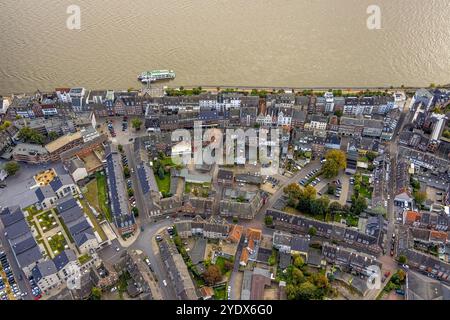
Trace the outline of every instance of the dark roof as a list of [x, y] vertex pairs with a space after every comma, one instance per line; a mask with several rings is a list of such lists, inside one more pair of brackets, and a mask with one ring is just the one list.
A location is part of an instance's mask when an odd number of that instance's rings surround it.
[[296, 251], [304, 252], [308, 252], [310, 240], [309, 238], [301, 237], [297, 236], [293, 236], [291, 243], [291, 250]]
[[228, 170], [224, 170], [220, 169], [218, 172], [218, 179], [231, 180], [233, 179], [233, 172]]
[[50, 187], [51, 185], [52, 190], [56, 192], [58, 190], [63, 186], [61, 179], [58, 176], [56, 177], [50, 182]]
[[60, 214], [63, 219], [65, 224], [67, 225], [74, 221], [75, 221], [84, 216], [80, 207], [76, 206], [77, 207], [72, 207], [69, 209], [65, 211], [60, 212]]
[[57, 273], [57, 270], [55, 265], [53, 261], [51, 260], [47, 260], [42, 262], [41, 262], [32, 269], [32, 274], [35, 281], [37, 282], [41, 280], [44, 277]]
[[137, 170], [138, 176], [143, 193], [143, 194], [147, 194], [150, 190], [150, 185], [147, 179], [147, 176], [145, 171], [144, 164], [141, 164], [141, 165], [137, 167]]
[[57, 197], [56, 196], [53, 189], [48, 185], [46, 186], [40, 187], [37, 189], [36, 189], [35, 193], [39, 201], [40, 202], [41, 202], [48, 198], [55, 197]]
[[91, 239], [95, 239], [95, 236], [92, 228], [88, 228], [90, 229], [85, 229], [83, 232], [73, 235], [74, 241], [76, 242], [77, 246], [81, 246], [82, 245], [86, 242]]
[[291, 265], [291, 257], [290, 253], [280, 252], [279, 257], [279, 265], [280, 269], [285, 269]]
[[27, 250], [19, 254], [16, 253], [17, 260], [20, 267], [25, 267], [37, 262], [38, 261], [42, 258], [42, 254], [34, 239], [31, 240], [27, 239], [28, 240], [30, 245], [33, 244], [35, 245], [30, 247]]
[[5, 208], [0, 215], [0, 218], [5, 228], [15, 223], [20, 220], [24, 219], [24, 216], [19, 206], [17, 206], [13, 207]]
[[58, 271], [62, 269], [70, 262], [76, 260], [76, 256], [74, 252], [71, 250], [65, 250], [63, 251], [53, 259], [53, 261]]
[[57, 207], [57, 208], [59, 212], [67, 211], [67, 210], [76, 206], [77, 206], [77, 204], [76, 199], [70, 196], [68, 197], [62, 198], [58, 200]]
[[11, 240], [19, 237], [29, 232], [30, 232], [29, 226], [23, 218], [15, 223], [5, 228], [5, 234], [7, 234], [7, 238]]

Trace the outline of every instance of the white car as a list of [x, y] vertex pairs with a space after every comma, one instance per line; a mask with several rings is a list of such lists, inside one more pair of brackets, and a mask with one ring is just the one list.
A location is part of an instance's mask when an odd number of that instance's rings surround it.
[[167, 284], [166, 280], [163, 280], [164, 287], [165, 286], [167, 286]]

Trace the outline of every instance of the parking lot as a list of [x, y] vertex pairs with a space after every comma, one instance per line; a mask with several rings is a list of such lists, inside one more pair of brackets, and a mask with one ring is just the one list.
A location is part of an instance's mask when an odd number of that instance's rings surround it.
[[[22, 299], [28, 295], [28, 291], [21, 291], [20, 287], [16, 280], [17, 280], [13, 273], [13, 269], [7, 256], [5, 252], [1, 250], [0, 255], [0, 261], [1, 265], [0, 274], [0, 296], [1, 300], [17, 300]], [[40, 292], [32, 290], [36, 295], [36, 297], [40, 296]], [[19, 277], [22, 278], [22, 276], [20, 273]]]
[[5, 207], [18, 205], [24, 208], [35, 203], [36, 197], [34, 193], [34, 189], [29, 189], [37, 184], [33, 177], [33, 176], [42, 171], [50, 168], [54, 168], [57, 174], [66, 173], [61, 163], [43, 164], [35, 165], [20, 163], [21, 169], [13, 176], [8, 177], [5, 181], [6, 187], [1, 189], [0, 196], [0, 209]]

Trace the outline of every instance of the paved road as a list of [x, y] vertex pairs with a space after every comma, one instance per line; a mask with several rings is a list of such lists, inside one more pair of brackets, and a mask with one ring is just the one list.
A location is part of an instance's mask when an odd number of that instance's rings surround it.
[[[269, 236], [273, 236], [274, 229], [268, 228], [265, 226], [264, 219], [266, 210], [272, 206], [284, 193], [283, 191], [284, 187], [292, 183], [298, 183], [301, 179], [305, 178], [307, 174], [311, 171], [321, 167], [320, 160], [316, 160], [311, 162], [303, 168], [290, 178], [286, 179], [284, 183], [280, 185], [279, 189], [268, 199], [266, 203], [260, 210], [253, 220], [249, 221], [239, 221], [239, 224], [247, 228], [249, 227], [254, 228], [261, 229], [264, 235]], [[244, 238], [241, 238], [241, 242], [239, 243], [235, 258], [234, 268], [230, 276], [229, 284], [231, 287], [231, 300], [237, 300], [240, 295], [237, 288], [233, 285], [239, 269], [239, 260], [242, 250], [244, 246]]]
[[18, 285], [21, 292], [25, 292], [28, 294], [22, 299], [27, 300], [32, 300], [33, 298], [31, 291], [31, 287], [29, 283], [27, 278], [22, 270], [17, 263], [6, 239], [3, 226], [0, 221], [0, 242], [4, 245], [0, 250], [5, 252], [16, 282]]
[[160, 229], [164, 229], [173, 224], [172, 219], [163, 219], [156, 223], [149, 223], [144, 227], [144, 231], [140, 234], [139, 238], [131, 245], [130, 249], [137, 249], [143, 251], [148, 257], [152, 265], [154, 272], [154, 274], [159, 283], [163, 299], [168, 300], [176, 300], [177, 298], [174, 288], [170, 285], [166, 286], [162, 285], [163, 281], [164, 280], [168, 281], [169, 277], [165, 267], [160, 257], [159, 251], [155, 242], [154, 238]]
[[[173, 224], [172, 219], [163, 219], [155, 223], [150, 223], [148, 222], [144, 225], [142, 225], [144, 229], [140, 234], [136, 241], [126, 249], [132, 250], [140, 250], [148, 257], [152, 265], [154, 271], [154, 275], [160, 285], [161, 294], [165, 300], [173, 300], [177, 299], [174, 289], [170, 286], [162, 286], [163, 280], [168, 280], [169, 277], [160, 257], [158, 249], [154, 242], [154, 237], [160, 229], [164, 229]], [[98, 251], [100, 258], [105, 261], [112, 264], [119, 262], [120, 258], [125, 254], [126, 250], [125, 248], [121, 247], [117, 240], [113, 240], [111, 245], [105, 247]]]
[[128, 144], [123, 146], [126, 155], [128, 160], [128, 165], [130, 169], [131, 174], [132, 188], [134, 192], [134, 196], [136, 201], [136, 205], [139, 211], [139, 218], [137, 219], [138, 227], [140, 227], [140, 223], [141, 221], [145, 222], [148, 217], [148, 209], [145, 203], [144, 197], [142, 192], [142, 188], [140, 187], [139, 180], [137, 174], [137, 168], [134, 157], [133, 150], [133, 144]]

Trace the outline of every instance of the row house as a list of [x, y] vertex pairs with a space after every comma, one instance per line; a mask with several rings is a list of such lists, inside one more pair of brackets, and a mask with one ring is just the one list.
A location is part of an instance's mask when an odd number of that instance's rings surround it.
[[70, 88], [56, 88], [55, 91], [58, 101], [62, 102], [63, 103], [71, 103], [71, 97], [69, 93], [70, 92]]
[[197, 121], [199, 118], [199, 111], [189, 110], [185, 111], [180, 111], [176, 112], [176, 111], [159, 115], [159, 121], [160, 129], [164, 131], [172, 131], [181, 128], [194, 128], [194, 121]]
[[14, 144], [13, 137], [17, 134], [18, 130], [17, 126], [11, 125], [10, 126], [2, 130], [0, 130], [0, 153], [1, 153], [9, 148]]
[[240, 111], [240, 124], [243, 126], [253, 126], [256, 124], [257, 114], [258, 110], [257, 107], [242, 107]]
[[175, 226], [180, 237], [185, 239], [194, 236], [199, 236], [204, 237], [210, 239], [221, 239], [223, 240], [228, 238], [231, 229], [229, 224], [224, 221], [219, 220], [212, 218], [205, 220], [198, 216], [197, 216], [191, 220], [186, 220], [175, 222]]
[[326, 242], [322, 247], [322, 253], [326, 261], [331, 264], [339, 268], [344, 272], [362, 274], [360, 275], [368, 276], [372, 275], [374, 268], [372, 267], [376, 266], [381, 269], [381, 263], [371, 256], [352, 250], [345, 248]]
[[86, 89], [81, 87], [76, 87], [78, 88], [71, 88], [69, 92], [70, 100], [71, 105], [74, 112], [81, 112], [85, 111], [84, 108], [85, 104], [84, 102], [86, 94]]
[[142, 106], [139, 101], [135, 97], [131, 96], [132, 97], [120, 97], [115, 100], [113, 108], [115, 116], [116, 115], [123, 116], [127, 115], [128, 116], [139, 116], [143, 114], [143, 111]]
[[340, 121], [339, 130], [338, 129], [339, 134], [346, 136], [361, 136], [364, 129], [364, 121], [365, 120], [361, 119], [346, 117], [341, 117]]
[[445, 212], [440, 213], [430, 212], [418, 212], [409, 210], [404, 212], [403, 217], [403, 224], [409, 225], [417, 228], [421, 228], [430, 229], [438, 231], [449, 231], [450, 220], [449, 216], [444, 213]]
[[369, 235], [353, 229], [323, 222], [305, 217], [291, 214], [282, 211], [271, 209], [266, 210], [266, 216], [272, 217], [273, 223], [276, 229], [307, 235], [309, 232], [310, 228], [314, 227], [317, 231], [316, 236], [338, 243], [346, 244], [345, 246], [377, 256], [382, 252], [381, 248], [383, 240], [383, 233], [379, 233], [377, 236]]
[[296, 128], [303, 129], [305, 125], [306, 122], [307, 112], [303, 107], [299, 106], [295, 106], [293, 109], [291, 125]]
[[312, 130], [310, 131], [319, 130], [326, 130], [328, 121], [328, 118], [325, 116], [316, 115], [312, 115], [309, 120], [309, 123], [306, 123], [305, 126], [305, 130]]
[[372, 113], [377, 114], [382, 114], [384, 115], [388, 113], [396, 107], [395, 100], [394, 96], [376, 96], [378, 97], [373, 97], [375, 98], [374, 105]]
[[364, 126], [362, 134], [363, 136], [377, 138], [381, 137], [383, 131], [384, 123], [382, 120], [368, 119], [364, 119], [363, 124]]

